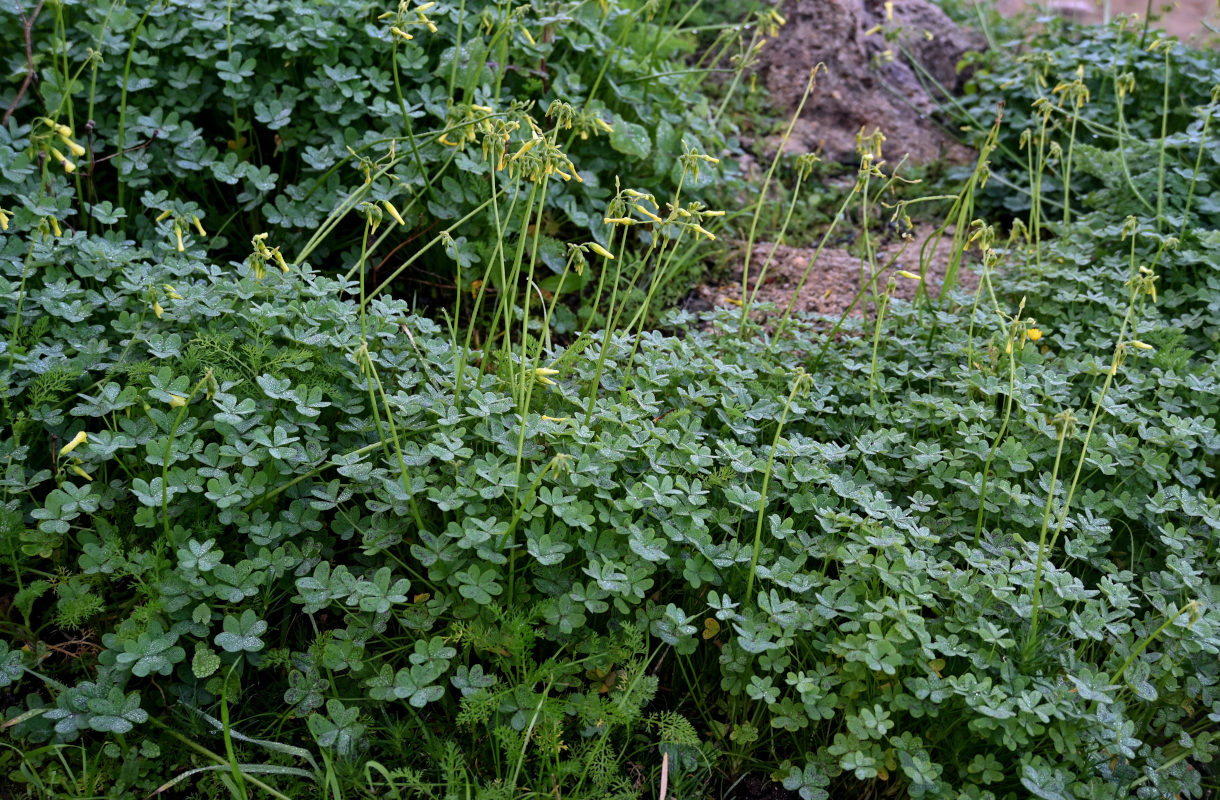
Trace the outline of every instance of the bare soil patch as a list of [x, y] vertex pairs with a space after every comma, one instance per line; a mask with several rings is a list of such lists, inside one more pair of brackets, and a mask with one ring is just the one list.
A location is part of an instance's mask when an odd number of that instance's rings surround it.
[[[973, 153], [933, 122], [936, 105], [923, 87], [918, 72], [903, 56], [902, 49], [911, 53], [917, 63], [947, 89], [956, 89], [960, 78], [955, 68], [963, 53], [986, 45], [977, 34], [957, 27], [940, 9], [926, 0], [893, 0], [891, 20], [884, 0], [790, 0], [782, 6], [788, 21], [775, 41], [768, 42], [762, 53], [759, 74], [781, 110], [794, 111], [803, 93], [811, 70], [820, 63], [826, 65], [786, 147], [792, 153], [821, 151], [827, 160], [856, 164], [856, 133], [878, 129], [887, 137], [886, 154], [893, 160], [906, 153], [916, 163], [942, 159], [960, 162], [971, 160]], [[879, 31], [879, 25], [902, 30], [898, 42], [888, 42]]]
[[[793, 311], [838, 316], [852, 306], [861, 289], [861, 256], [845, 247], [827, 245], [819, 256], [797, 298]], [[756, 277], [771, 258], [754, 303], [774, 303], [778, 312], [754, 312], [763, 317], [780, 317], [794, 294], [816, 251], [816, 247], [798, 247], [763, 242], [756, 243], [751, 259], [750, 292], [754, 291]], [[919, 275], [921, 249], [936, 232], [937, 226], [917, 223], [909, 241], [894, 235], [873, 238], [878, 266], [883, 267], [892, 259], [896, 259], [889, 275], [903, 269]], [[686, 302], [688, 310], [705, 310], [715, 307], [741, 307], [741, 266], [739, 257], [735, 271], [724, 284], [698, 286]], [[928, 290], [934, 297], [938, 296], [950, 263], [953, 232], [951, 227], [945, 233], [928, 262], [926, 277]], [[971, 290], [978, 286], [978, 278], [971, 268], [973, 260], [968, 253], [956, 278], [956, 285]], [[897, 284], [892, 295], [909, 301], [915, 298], [919, 283], [897, 276]], [[879, 293], [884, 293], [889, 274], [880, 276], [874, 285]], [[862, 315], [866, 303], [862, 299], [853, 310], [853, 315]], [[872, 277], [866, 263], [863, 268], [864, 285]]]

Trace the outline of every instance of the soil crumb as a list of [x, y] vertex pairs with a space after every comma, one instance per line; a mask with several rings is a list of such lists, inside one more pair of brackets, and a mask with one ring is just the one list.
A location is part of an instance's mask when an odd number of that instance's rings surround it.
[[[828, 244], [819, 255], [798, 295], [793, 311], [837, 317], [853, 305], [861, 288], [861, 257], [840, 244], [836, 247]], [[800, 247], [762, 242], [755, 245], [750, 264], [750, 292], [754, 291], [757, 276], [770, 259], [754, 304], [773, 303], [777, 310], [756, 313], [764, 317], [778, 317], [783, 315], [816, 251], [816, 246]], [[910, 301], [916, 297], [919, 282], [896, 275], [900, 269], [920, 275], [921, 248], [936, 234], [937, 226], [916, 223], [909, 240], [895, 235], [873, 237], [878, 266], [883, 267], [894, 258], [894, 265], [873, 284], [879, 294], [884, 293], [890, 274], [895, 277], [896, 285], [892, 296]], [[739, 265], [726, 284], [699, 286], [687, 300], [686, 308], [693, 311], [706, 310], [715, 307], [740, 307], [741, 269]], [[954, 230], [948, 228], [927, 263], [926, 281], [929, 293], [938, 296], [950, 263]], [[978, 285], [978, 277], [972, 269], [976, 259], [968, 252], [956, 276], [956, 286], [972, 292]], [[854, 317], [863, 314], [871, 290], [852, 310]], [[864, 284], [870, 280], [869, 266], [864, 264]]]
[[[974, 154], [933, 122], [936, 104], [925, 89], [922, 69], [950, 92], [959, 88], [958, 62], [965, 51], [982, 49], [986, 44], [978, 34], [957, 27], [941, 10], [927, 0], [790, 0], [782, 5], [787, 22], [775, 40], [767, 43], [760, 56], [759, 73], [777, 105], [790, 111], [797, 107], [812, 69], [821, 62], [825, 66], [785, 149], [793, 153], [821, 151], [826, 160], [857, 164], [856, 136], [863, 128], [866, 134], [878, 129], [887, 137], [886, 152], [890, 157], [908, 154], [912, 161], [925, 163], [943, 159], [956, 162], [967, 162]], [[881, 29], [901, 31], [897, 41], [887, 41]], [[905, 48], [919, 65], [914, 67], [901, 55]]]

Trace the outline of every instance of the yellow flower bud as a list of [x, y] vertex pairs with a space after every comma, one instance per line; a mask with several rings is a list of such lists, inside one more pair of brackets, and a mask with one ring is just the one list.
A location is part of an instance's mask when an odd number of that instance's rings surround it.
[[514, 155], [510, 157], [510, 160], [516, 160], [532, 149], [541, 139], [537, 137], [530, 139], [523, 143], [521, 147]]
[[60, 457], [64, 456], [72, 452], [80, 445], [88, 441], [87, 433], [83, 431], [77, 433], [73, 439], [58, 451]]
[[9, 223], [10, 217], [2, 210], [0, 210], [0, 231], [7, 231], [9, 227]]
[[586, 246], [595, 253], [611, 260], [615, 259], [613, 255], [598, 243], [592, 242]]
[[53, 216], [47, 218], [52, 231], [55, 237], [59, 237], [62, 236], [62, 231], [57, 219]]
[[202, 226], [200, 220], [198, 216], [192, 216], [192, 223], [200, 237], [206, 237], [206, 232]]
[[85, 148], [65, 136], [61, 136], [61, 139], [66, 147], [70, 150], [75, 157], [80, 158], [86, 154]]
[[70, 471], [91, 482], [93, 479], [91, 475], [78, 465], [71, 465], [69, 468]]
[[391, 27], [391, 33], [405, 41], [409, 41], [413, 39], [413, 36], [409, 34], [397, 27]]
[[66, 173], [71, 173], [75, 171], [75, 165], [70, 161], [59, 151], [55, 147], [50, 147], [49, 150], [53, 158], [58, 161]]
[[164, 309], [159, 303], [159, 302], [154, 301], [152, 309], [157, 318], [160, 319], [163, 317]]
[[1154, 350], [1153, 346], [1138, 340], [1133, 340], [1129, 343], [1134, 347], [1141, 350]]
[[163, 287], [167, 297], [174, 300], [183, 300], [182, 296], [178, 293], [172, 285], [168, 284], [164, 284]]
[[289, 268], [284, 258], [277, 247], [273, 252], [273, 256], [281, 270], [285, 274], [289, 272]]
[[536, 379], [541, 383], [545, 385], [555, 385], [554, 381], [550, 380], [550, 377], [559, 374], [558, 370], [540, 367], [534, 369], [533, 373]]
[[174, 232], [176, 239], [176, 250], [181, 253], [185, 251], [181, 230], [176, 223], [174, 227]]
[[171, 394], [169, 404], [172, 407], [184, 407], [187, 403], [187, 399], [181, 395]]
[[405, 226], [405, 221], [396, 208], [389, 200], [383, 200], [382, 205], [393, 219], [400, 225]]
[[172, 216], [173, 213], [172, 210], [167, 209], [157, 216], [155, 222], [160, 222], [165, 220]]
[[912, 280], [918, 281], [921, 280], [920, 276], [914, 273], [907, 270], [900, 270], [897, 274], [902, 277]]
[[663, 221], [659, 216], [649, 211], [639, 204], [634, 204], [633, 208], [638, 212], [652, 220], [658, 223], [662, 223]]

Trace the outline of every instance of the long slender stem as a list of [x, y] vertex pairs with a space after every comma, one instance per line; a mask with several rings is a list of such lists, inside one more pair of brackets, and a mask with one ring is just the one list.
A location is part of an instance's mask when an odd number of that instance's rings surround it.
[[1047, 551], [1046, 535], [1055, 493], [1056, 484], [1064, 443], [1067, 437], [1068, 422], [1066, 418], [1060, 422], [1056, 455], [1052, 470], [1044, 514], [1039, 535], [1039, 546], [1034, 578], [1031, 603], [1031, 620], [1029, 636], [1026, 647], [1028, 655], [1036, 645], [1037, 639], [1041, 577]]
[[791, 404], [796, 395], [803, 387], [804, 375], [798, 374], [794, 380], [774, 435], [762, 484], [750, 566], [745, 597], [747, 602], [752, 602], [754, 581], [761, 548], [761, 543], [769, 486], [775, 455]]
[[801, 99], [791, 117], [775, 153], [755, 201], [753, 214], [747, 239], [742, 274], [742, 288], [741, 292], [742, 310], [739, 335], [744, 338], [750, 308], [749, 299], [749, 268], [759, 220], [767, 197], [771, 181], [803, 108], [814, 87], [818, 69], [825, 66], [820, 64], [811, 70]]

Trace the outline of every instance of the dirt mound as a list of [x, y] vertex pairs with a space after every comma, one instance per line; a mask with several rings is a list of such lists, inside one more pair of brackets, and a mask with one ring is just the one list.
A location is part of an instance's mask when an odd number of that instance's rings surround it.
[[[829, 72], [819, 76], [817, 86], [793, 132], [787, 149], [792, 152], [812, 152], [820, 149], [828, 160], [856, 164], [856, 134], [862, 129], [880, 129], [887, 139], [886, 156], [892, 162], [905, 153], [919, 163], [945, 158], [956, 161], [970, 160], [971, 153], [930, 120], [936, 107], [902, 50], [906, 51], [943, 86], [954, 90], [960, 80], [955, 67], [964, 52], [985, 46], [980, 37], [957, 27], [942, 11], [927, 0], [789, 0], [781, 7], [788, 21], [777, 38], [764, 48], [758, 72], [777, 103], [796, 109], [812, 67], [824, 62]], [[902, 30], [897, 41], [889, 42], [876, 26]]]
[[[794, 311], [837, 316], [851, 307], [860, 291], [862, 273], [867, 286], [871, 275], [859, 256], [841, 245], [823, 248], [794, 304]], [[796, 291], [816, 252], [816, 247], [794, 247], [763, 242], [756, 244], [751, 261], [751, 291], [764, 264], [768, 265], [762, 285], [758, 289], [755, 303], [774, 303], [781, 315]], [[910, 241], [894, 236], [877, 237], [874, 242], [880, 267], [894, 260], [890, 275], [900, 270], [920, 273], [920, 253], [928, 239], [936, 235], [936, 226], [917, 223]], [[698, 287], [685, 303], [686, 310], [699, 311], [715, 307], [740, 307], [741, 276], [739, 267], [724, 285]], [[939, 242], [927, 265], [927, 288], [934, 298], [938, 296], [950, 263], [953, 233], [951, 227]], [[969, 254], [957, 274], [957, 286], [972, 292], [978, 285], [978, 277], [973, 270], [974, 254]], [[893, 295], [909, 301], [915, 299], [917, 282], [898, 277]], [[878, 293], [885, 290], [888, 276], [882, 276], [874, 285]], [[863, 300], [855, 305], [853, 314], [859, 317], [867, 303]]]

